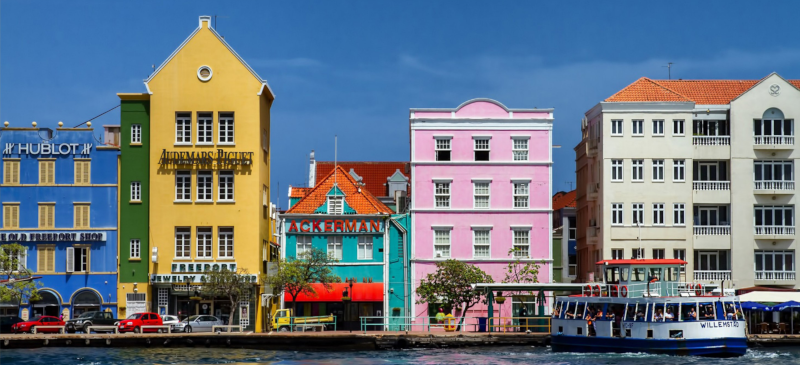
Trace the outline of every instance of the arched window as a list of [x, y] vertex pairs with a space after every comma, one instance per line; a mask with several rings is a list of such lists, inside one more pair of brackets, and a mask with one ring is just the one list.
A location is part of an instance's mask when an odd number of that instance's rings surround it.
[[794, 144], [793, 131], [793, 120], [785, 118], [784, 114], [780, 109], [774, 108], [768, 108], [763, 114], [761, 119], [754, 120], [754, 143], [758, 145], [765, 144]]
[[71, 303], [75, 306], [95, 306], [99, 307], [102, 301], [96, 292], [89, 290], [85, 290], [76, 295]]

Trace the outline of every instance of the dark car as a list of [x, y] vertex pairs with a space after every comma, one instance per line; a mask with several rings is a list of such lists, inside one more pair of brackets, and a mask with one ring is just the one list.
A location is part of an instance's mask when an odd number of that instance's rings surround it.
[[17, 323], [25, 321], [18, 316], [12, 315], [0, 315], [0, 333], [12, 333], [12, 326]]
[[[12, 326], [12, 333], [23, 333], [30, 332], [32, 333], [34, 328], [38, 326], [63, 326], [66, 324], [57, 317], [49, 316], [36, 316], [30, 320], [17, 323]], [[53, 333], [58, 333], [60, 330], [57, 328], [45, 328], [36, 331], [44, 333], [48, 332]]]
[[93, 311], [82, 313], [79, 317], [66, 321], [66, 328], [67, 332], [72, 333], [80, 331], [87, 333], [90, 326], [114, 326], [118, 319], [114, 318], [111, 312]]

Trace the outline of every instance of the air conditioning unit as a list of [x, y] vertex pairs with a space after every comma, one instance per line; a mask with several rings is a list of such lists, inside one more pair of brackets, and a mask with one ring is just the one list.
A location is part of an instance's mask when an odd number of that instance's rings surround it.
[[597, 223], [595, 219], [591, 219], [593, 220], [590, 220], [590, 226], [592, 227], [596, 227], [597, 225]]

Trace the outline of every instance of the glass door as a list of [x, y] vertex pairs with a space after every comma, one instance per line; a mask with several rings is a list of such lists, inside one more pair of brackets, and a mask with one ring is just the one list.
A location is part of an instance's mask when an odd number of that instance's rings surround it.
[[719, 225], [719, 220], [718, 211], [717, 207], [700, 207], [699, 210], [700, 222], [699, 226], [714, 226]]
[[710, 270], [718, 270], [719, 256], [718, 252], [699, 252], [699, 270], [705, 271]]

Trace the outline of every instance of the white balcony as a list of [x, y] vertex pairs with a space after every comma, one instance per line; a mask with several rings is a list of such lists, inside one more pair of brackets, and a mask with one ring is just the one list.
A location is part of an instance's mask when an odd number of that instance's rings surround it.
[[693, 136], [693, 145], [714, 146], [726, 146], [730, 145], [730, 136]]
[[761, 280], [784, 281], [792, 281], [796, 280], [796, 273], [793, 271], [755, 271], [755, 280]]
[[694, 280], [699, 281], [710, 281], [731, 280], [731, 270], [694, 270]]
[[795, 185], [794, 181], [782, 181], [764, 180], [759, 181], [754, 181], [754, 190], [795, 190]]
[[794, 136], [769, 136], [764, 135], [760, 136], [754, 136], [754, 145], [779, 145], [794, 146]]
[[730, 181], [693, 181], [693, 190], [730, 190]]
[[754, 226], [754, 235], [768, 235], [772, 236], [789, 235], [795, 235], [795, 226]]
[[694, 235], [698, 236], [713, 235], [730, 235], [731, 228], [732, 227], [728, 225], [724, 226], [720, 225], [721, 226], [694, 226]]

